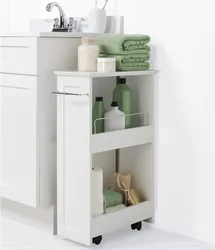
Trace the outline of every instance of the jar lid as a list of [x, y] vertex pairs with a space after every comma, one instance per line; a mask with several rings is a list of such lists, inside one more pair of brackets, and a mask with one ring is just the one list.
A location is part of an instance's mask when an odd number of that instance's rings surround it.
[[82, 40], [82, 44], [85, 45], [96, 45], [96, 39], [92, 37], [83, 37], [81, 38]]
[[118, 83], [121, 84], [126, 84], [126, 78], [119, 78]]
[[114, 101], [111, 103], [111, 107], [118, 107], [118, 102]]
[[97, 61], [99, 63], [115, 63], [116, 61], [116, 59], [114, 58], [98, 58]]
[[96, 97], [95, 100], [97, 102], [103, 102], [103, 97]]

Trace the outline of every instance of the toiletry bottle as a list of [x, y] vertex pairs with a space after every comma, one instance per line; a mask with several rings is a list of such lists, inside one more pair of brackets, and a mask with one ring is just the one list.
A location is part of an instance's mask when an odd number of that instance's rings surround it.
[[96, 45], [96, 39], [94, 38], [82, 38], [82, 44], [79, 46], [78, 51], [78, 71], [87, 71], [85, 72], [93, 71], [91, 72], [97, 71], [97, 59], [99, 56], [99, 47], [100, 46]]
[[104, 120], [98, 120], [96, 123], [96, 131], [95, 129], [94, 122], [97, 120], [95, 119], [104, 118], [105, 109], [104, 108], [103, 97], [96, 97], [95, 99], [95, 103], [93, 109], [93, 122], [92, 126], [93, 130], [93, 133], [100, 133], [104, 132]]
[[[126, 79], [124, 78], [119, 78], [118, 81], [118, 83], [116, 87], [113, 92], [113, 101], [119, 102], [118, 103], [119, 105], [119, 109], [127, 115], [132, 113], [132, 94], [131, 90], [126, 83]], [[132, 124], [131, 123], [131, 116], [126, 116], [125, 119], [125, 127], [127, 128], [131, 128]]]
[[92, 171], [92, 213], [93, 217], [95, 217], [103, 214], [104, 209], [103, 205], [104, 201], [103, 194], [103, 170], [100, 168], [94, 168]]
[[105, 119], [105, 132], [108, 132], [117, 130], [121, 130], [125, 129], [125, 114], [119, 110], [118, 103], [116, 102], [112, 102], [111, 106], [111, 110], [107, 111], [105, 114], [105, 118], [109, 118], [107, 119]]

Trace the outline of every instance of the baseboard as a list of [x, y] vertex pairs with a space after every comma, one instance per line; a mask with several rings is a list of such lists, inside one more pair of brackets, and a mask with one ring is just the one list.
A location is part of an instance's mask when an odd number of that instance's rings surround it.
[[1, 215], [6, 218], [21, 223], [52, 235], [56, 234], [55, 215], [54, 207], [53, 206], [46, 208], [36, 208], [38, 209], [33, 208], [2, 198], [1, 199]]

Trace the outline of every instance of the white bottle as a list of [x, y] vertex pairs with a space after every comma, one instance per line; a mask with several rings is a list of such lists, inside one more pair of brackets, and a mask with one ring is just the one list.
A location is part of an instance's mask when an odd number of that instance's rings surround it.
[[121, 130], [125, 129], [125, 114], [119, 110], [119, 107], [117, 102], [112, 102], [111, 106], [111, 110], [106, 112], [104, 117], [109, 119], [105, 119], [105, 132], [108, 132], [117, 130]]
[[101, 168], [97, 168], [92, 170], [92, 211], [93, 217], [95, 217], [103, 214], [104, 210], [103, 201], [103, 171]]
[[82, 44], [79, 46], [78, 51], [78, 71], [97, 71], [97, 59], [99, 56], [99, 47], [100, 46], [96, 45], [96, 39], [94, 38], [82, 38]]

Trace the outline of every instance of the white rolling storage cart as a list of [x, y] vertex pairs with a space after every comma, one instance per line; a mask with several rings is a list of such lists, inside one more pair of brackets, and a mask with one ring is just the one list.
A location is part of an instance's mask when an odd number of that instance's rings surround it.
[[[57, 181], [57, 190], [58, 195], [57, 210], [58, 235], [64, 238], [89, 246], [100, 243], [103, 235], [118, 229], [129, 226], [133, 229], [140, 230], [144, 219], [153, 223], [155, 208], [154, 202], [155, 171], [154, 157], [155, 140], [154, 126], [155, 108], [155, 95], [156, 71], [140, 71], [136, 72], [91, 73], [81, 72], [55, 72], [58, 80], [58, 91], [54, 93], [57, 97], [58, 103], [58, 150]], [[143, 202], [137, 205], [130, 206], [116, 212], [101, 215], [97, 217], [92, 217], [92, 169], [94, 166], [103, 168], [103, 175], [104, 188], [108, 188], [116, 169], [116, 157], [118, 172], [127, 172], [131, 173], [132, 179], [132, 187], [141, 195]], [[113, 91], [116, 85], [116, 77], [126, 77], [128, 86], [132, 89], [133, 103], [133, 113], [138, 113], [138, 115], [133, 117], [133, 124], [132, 128], [118, 131], [96, 134], [92, 134], [92, 111], [94, 100], [96, 96], [103, 96], [106, 110], [110, 107]]]

